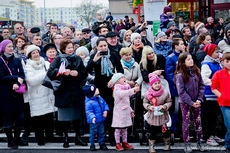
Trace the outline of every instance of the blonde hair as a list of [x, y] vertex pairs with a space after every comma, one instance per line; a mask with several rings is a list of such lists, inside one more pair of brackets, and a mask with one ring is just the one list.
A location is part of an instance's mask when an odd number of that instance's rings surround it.
[[132, 53], [132, 52], [131, 48], [122, 48], [119, 53], [121, 57], [122, 56], [126, 54], [129, 53], [133, 54]]
[[154, 67], [156, 67], [157, 59], [157, 57], [152, 48], [153, 47], [148, 46], [144, 46], [143, 48], [141, 61], [140, 62], [140, 66], [142, 64], [144, 70], [147, 70], [147, 54], [151, 53], [152, 51], [154, 54], [154, 59], [152, 65], [153, 63]]
[[130, 30], [126, 30], [128, 31], [125, 31], [123, 39], [123, 41], [126, 41], [126, 37], [129, 32], [132, 34], [133, 32]]

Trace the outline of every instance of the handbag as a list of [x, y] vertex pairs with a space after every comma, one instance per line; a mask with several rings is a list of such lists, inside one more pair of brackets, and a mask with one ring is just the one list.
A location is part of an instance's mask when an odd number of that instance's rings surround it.
[[[22, 94], [26, 92], [26, 86], [23, 82], [19, 87], [19, 88], [14, 91], [21, 94]], [[10, 73], [11, 76], [12, 74], [12, 72], [8, 66], [3, 58], [1, 57], [2, 60], [8, 69], [8, 70]]]
[[[61, 84], [61, 80], [50, 80], [50, 79], [47, 75], [46, 73], [46, 75], [43, 81], [42, 85], [46, 87], [55, 90], [53, 91], [57, 91], [59, 88]], [[44, 66], [47, 73], [47, 70], [47, 69], [45, 65]]]

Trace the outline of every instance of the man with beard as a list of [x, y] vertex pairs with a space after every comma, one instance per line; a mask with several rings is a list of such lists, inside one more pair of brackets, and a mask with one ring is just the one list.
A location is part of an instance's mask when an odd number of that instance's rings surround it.
[[[183, 27], [185, 28], [181, 28], [183, 29], [181, 30], [185, 41], [187, 45], [188, 47], [189, 45], [189, 44], [191, 37], [192, 36], [191, 31], [189, 27]], [[188, 49], [189, 48], [185, 49], [188, 50]]]
[[225, 27], [224, 31], [225, 35], [225, 38], [218, 43], [218, 45], [222, 53], [229, 52], [230, 52], [230, 23]]

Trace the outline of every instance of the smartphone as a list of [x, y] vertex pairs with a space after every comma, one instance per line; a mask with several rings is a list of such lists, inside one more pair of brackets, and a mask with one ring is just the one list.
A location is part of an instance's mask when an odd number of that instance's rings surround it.
[[153, 25], [153, 21], [146, 21], [147, 23], [147, 25]]
[[108, 51], [102, 51], [101, 50], [100, 55], [108, 55]]

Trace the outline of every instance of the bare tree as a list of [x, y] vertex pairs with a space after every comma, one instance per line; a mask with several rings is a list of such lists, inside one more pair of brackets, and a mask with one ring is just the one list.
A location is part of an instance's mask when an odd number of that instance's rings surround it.
[[95, 4], [94, 5], [93, 0], [83, 0], [85, 1], [76, 7], [76, 11], [77, 15], [79, 15], [87, 24], [89, 26], [91, 22], [95, 20], [96, 18], [96, 13], [98, 10], [103, 8], [102, 4], [98, 5], [100, 4]]

